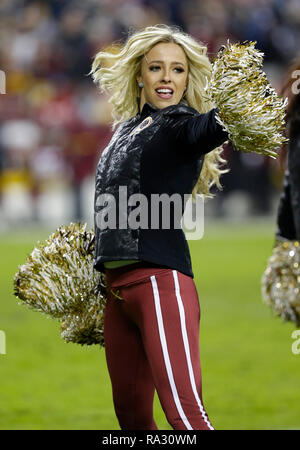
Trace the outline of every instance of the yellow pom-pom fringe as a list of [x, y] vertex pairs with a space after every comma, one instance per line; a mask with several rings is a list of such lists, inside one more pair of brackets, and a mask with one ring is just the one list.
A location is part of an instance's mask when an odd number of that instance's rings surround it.
[[283, 100], [272, 87], [262, 69], [264, 54], [255, 48], [256, 42], [245, 42], [241, 44], [231, 44], [227, 42], [219, 51], [213, 63], [211, 79], [206, 88], [207, 93], [218, 109], [217, 120], [228, 133], [235, 150], [240, 150], [247, 153], [254, 152], [276, 158], [279, 147], [288, 140], [283, 135], [285, 127], [285, 116], [287, 99]]
[[88, 345], [97, 344], [104, 346], [103, 325], [104, 310], [107, 296], [105, 275], [93, 269], [93, 265], [95, 236], [93, 231], [86, 231], [86, 224], [71, 223], [70, 225], [60, 227], [44, 242], [38, 244], [27, 258], [25, 264], [19, 267], [19, 271], [14, 276], [14, 295], [20, 299], [20, 304], [24, 304], [31, 309], [41, 312], [61, 321], [61, 336], [65, 341]]
[[264, 302], [269, 305], [276, 315], [281, 316], [283, 320], [294, 322], [298, 327], [300, 324], [300, 245], [298, 241], [277, 241], [274, 247], [273, 252], [268, 261], [266, 269], [263, 274], [261, 282], [262, 292], [262, 297]]

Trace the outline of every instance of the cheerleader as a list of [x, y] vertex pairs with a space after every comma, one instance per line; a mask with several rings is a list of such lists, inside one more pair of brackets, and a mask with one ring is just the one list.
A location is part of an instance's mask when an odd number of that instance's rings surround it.
[[[104, 332], [106, 359], [111, 380], [115, 410], [121, 429], [157, 429], [153, 416], [153, 397], [156, 390], [168, 422], [175, 430], [214, 430], [204, 406], [201, 388], [201, 372], [199, 352], [199, 327], [200, 313], [199, 300], [194, 281], [189, 249], [183, 230], [177, 227], [170, 207], [170, 227], [163, 229], [161, 216], [158, 228], [151, 228], [150, 219], [139, 228], [126, 226], [126, 217], [120, 216], [116, 227], [104, 227], [104, 212], [113, 214], [111, 206], [104, 207], [104, 199], [115, 199], [118, 212], [121, 200], [120, 185], [129, 197], [137, 194], [147, 199], [149, 206], [152, 194], [178, 194], [182, 196], [199, 192], [208, 196], [213, 183], [220, 187], [221, 146], [229, 137], [216, 120], [216, 109], [205, 98], [205, 85], [211, 70], [206, 47], [174, 28], [166, 26], [156, 26], [147, 28], [132, 35], [121, 49], [98, 53], [93, 61], [92, 72], [94, 81], [110, 92], [114, 125], [120, 124], [111, 141], [102, 154], [97, 167], [95, 193], [95, 269], [105, 273], [109, 293], [104, 318]], [[147, 206], [148, 218], [155, 215]]]
[[[277, 220], [277, 226], [276, 235], [278, 239], [296, 240], [300, 241], [300, 94], [299, 80], [300, 66], [300, 59], [298, 59], [290, 70], [285, 84], [282, 90], [282, 95], [288, 95], [289, 100], [287, 110], [287, 114], [286, 118], [287, 124], [287, 136], [290, 141], [286, 144], [287, 156], [287, 164], [285, 170], [282, 192], [278, 207]], [[299, 77], [295, 79], [295, 74]]]
[[286, 118], [286, 134], [289, 140], [283, 148], [282, 158], [285, 162], [285, 169], [282, 190], [278, 206], [274, 247], [262, 277], [262, 299], [273, 311], [276, 315], [281, 316], [283, 320], [292, 321], [298, 328], [300, 324], [300, 206], [300, 103], [299, 86], [300, 58], [291, 67], [281, 93], [288, 96], [288, 102]]

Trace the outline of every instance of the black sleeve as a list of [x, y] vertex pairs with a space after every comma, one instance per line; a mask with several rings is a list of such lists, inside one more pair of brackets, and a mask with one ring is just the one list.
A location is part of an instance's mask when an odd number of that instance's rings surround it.
[[297, 131], [290, 138], [288, 154], [288, 166], [290, 177], [290, 189], [291, 205], [293, 213], [294, 222], [295, 230], [295, 239], [300, 240], [300, 130], [298, 127]]
[[286, 239], [293, 240], [296, 238], [296, 232], [295, 230], [293, 212], [291, 202], [290, 176], [289, 172], [290, 171], [286, 170], [283, 182], [283, 186], [282, 191], [279, 202], [277, 213], [277, 225], [276, 236], [280, 238], [281, 237]]
[[178, 123], [175, 131], [177, 143], [186, 144], [192, 149], [197, 149], [198, 156], [205, 154], [222, 145], [228, 138], [228, 134], [216, 120], [215, 115], [218, 110], [219, 109], [215, 108], [207, 113], [201, 114], [200, 113], [184, 119]]

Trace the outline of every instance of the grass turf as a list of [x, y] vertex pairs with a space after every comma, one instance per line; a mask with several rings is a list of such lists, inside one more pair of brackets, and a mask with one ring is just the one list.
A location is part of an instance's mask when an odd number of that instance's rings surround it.
[[[235, 224], [223, 222], [217, 225], [207, 225], [203, 239], [189, 242], [201, 308], [200, 342], [203, 385], [203, 400], [211, 421], [216, 429], [299, 429], [299, 380], [300, 356], [291, 352], [293, 325], [273, 316], [268, 307], [262, 303], [260, 293], [260, 279], [272, 249], [274, 228], [272, 224]], [[14, 274], [30, 252], [38, 239], [45, 239], [50, 233], [46, 231], [12, 232], [0, 236], [1, 253], [0, 262], [0, 329], [6, 333], [6, 355], [0, 355], [0, 429], [84, 429], [115, 430], [120, 429], [113, 410], [110, 384], [105, 362], [104, 350], [97, 347], [84, 347], [66, 343], [60, 338], [58, 322], [17, 304], [16, 298], [12, 295]], [[170, 429], [156, 396], [154, 409], [158, 428], [166, 430]]]

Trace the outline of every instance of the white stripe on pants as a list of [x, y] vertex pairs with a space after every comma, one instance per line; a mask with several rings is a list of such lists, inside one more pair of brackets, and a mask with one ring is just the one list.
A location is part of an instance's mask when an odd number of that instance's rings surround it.
[[[160, 297], [155, 275], [150, 277], [154, 296], [155, 308], [160, 340], [163, 353], [164, 360], [169, 381], [174, 401], [180, 417], [188, 430], [192, 430], [193, 429], [185, 414], [178, 394], [176, 385], [173, 374], [172, 366], [170, 360], [168, 348], [161, 309]], [[179, 311], [181, 327], [181, 331], [184, 347], [187, 364], [188, 368], [189, 378], [194, 396], [200, 411], [203, 419], [211, 431], [214, 429], [210, 423], [207, 417], [196, 388], [195, 378], [191, 360], [190, 350], [187, 333], [184, 307], [181, 296], [177, 270], [172, 271], [174, 281], [176, 298]]]

